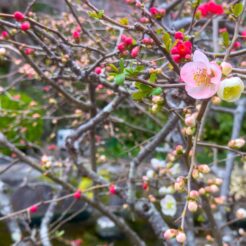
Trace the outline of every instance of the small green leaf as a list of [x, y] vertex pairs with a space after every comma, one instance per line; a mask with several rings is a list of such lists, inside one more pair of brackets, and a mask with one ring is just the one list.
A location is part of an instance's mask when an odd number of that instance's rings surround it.
[[166, 32], [163, 34], [163, 41], [167, 50], [170, 50], [172, 42], [170, 35]]
[[119, 72], [118, 68], [113, 64], [109, 64], [109, 65], [112, 69], [114, 72]]
[[118, 73], [115, 77], [115, 79], [114, 79], [116, 84], [119, 85], [120, 85], [124, 84], [125, 78], [125, 74], [123, 73], [119, 74]]
[[63, 236], [65, 232], [63, 231], [65, 230], [60, 230], [62, 231], [57, 231], [55, 232], [55, 236], [58, 238]]
[[147, 93], [145, 94], [150, 94], [152, 90], [152, 87], [149, 86], [139, 82], [136, 82], [135, 85], [135, 87], [142, 91], [143, 92]]
[[139, 92], [134, 92], [132, 95], [133, 100], [142, 100], [145, 96], [146, 98], [146, 93], [145, 93], [142, 91], [137, 91]]
[[124, 70], [124, 60], [122, 57], [119, 62], [120, 70], [120, 72], [123, 72]]
[[222, 33], [223, 43], [225, 47], [228, 47], [229, 45], [229, 36], [228, 32], [224, 32]]
[[155, 73], [153, 73], [150, 75], [149, 82], [154, 83], [156, 82], [157, 78], [157, 74]]
[[129, 23], [128, 17], [127, 19], [126, 17], [124, 18], [119, 19], [119, 23], [122, 25], [128, 25]]
[[95, 12], [97, 11], [88, 11], [87, 14], [91, 17], [98, 20], [102, 18], [104, 14], [104, 10], [98, 10], [100, 11]]
[[234, 5], [233, 4], [232, 10], [233, 14], [237, 17], [238, 17], [242, 14], [243, 10], [243, 5], [240, 1], [240, 3], [238, 3]]
[[154, 88], [151, 93], [152, 96], [156, 95], [160, 95], [162, 92], [162, 88], [158, 87], [156, 88]]

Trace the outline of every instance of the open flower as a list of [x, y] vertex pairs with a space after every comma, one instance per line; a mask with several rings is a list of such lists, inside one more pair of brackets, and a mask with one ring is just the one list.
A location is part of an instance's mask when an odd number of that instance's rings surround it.
[[200, 51], [196, 49], [193, 56], [193, 62], [186, 63], [181, 69], [180, 75], [182, 80], [186, 83], [185, 88], [189, 96], [196, 99], [206, 99], [211, 97], [218, 91], [222, 74], [221, 69], [215, 62], [209, 62], [207, 56]]
[[160, 202], [161, 207], [162, 211], [163, 214], [169, 216], [174, 216], [176, 214], [177, 208], [176, 202], [175, 198], [171, 195], [166, 195], [165, 198], [163, 198]]
[[244, 90], [244, 84], [242, 80], [238, 77], [232, 77], [222, 81], [219, 87], [219, 89], [217, 93], [219, 97], [223, 100], [230, 102], [233, 102], [239, 99], [241, 95], [241, 94]]

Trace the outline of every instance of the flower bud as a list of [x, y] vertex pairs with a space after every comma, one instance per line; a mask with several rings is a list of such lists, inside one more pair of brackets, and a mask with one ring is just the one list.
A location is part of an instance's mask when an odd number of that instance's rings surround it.
[[131, 51], [131, 56], [132, 58], [136, 58], [138, 55], [140, 51], [140, 48], [141, 47], [138, 46], [134, 47]]
[[228, 147], [237, 149], [242, 148], [245, 144], [245, 140], [242, 138], [237, 138], [239, 139], [230, 140], [228, 144]]
[[177, 233], [177, 230], [175, 229], [170, 229], [166, 230], [164, 234], [164, 238], [167, 240], [169, 240], [175, 237]]
[[189, 196], [191, 199], [197, 199], [199, 196], [199, 192], [195, 190], [191, 190]]
[[184, 243], [186, 241], [186, 237], [185, 233], [181, 232], [178, 232], [177, 236], [176, 234], [176, 238], [177, 242], [182, 243]]
[[210, 167], [208, 165], [204, 164], [205, 165], [199, 165], [198, 168], [199, 171], [204, 174], [208, 174], [210, 171]]
[[240, 219], [245, 219], [246, 217], [246, 210], [243, 208], [239, 208], [236, 212], [236, 218], [242, 220]]
[[198, 206], [197, 202], [193, 201], [189, 201], [188, 204], [188, 210], [191, 212], [196, 212], [198, 208]]
[[217, 92], [217, 93], [220, 98], [225, 101], [232, 102], [233, 102], [239, 99], [241, 95], [244, 90], [244, 84], [242, 80], [238, 77], [232, 77], [221, 81], [218, 91]]
[[232, 65], [230, 63], [226, 62], [222, 62], [221, 64], [222, 72], [223, 75], [227, 76], [231, 73], [232, 69]]
[[196, 117], [193, 115], [189, 115], [185, 117], [185, 125], [191, 127], [195, 127], [196, 123]]

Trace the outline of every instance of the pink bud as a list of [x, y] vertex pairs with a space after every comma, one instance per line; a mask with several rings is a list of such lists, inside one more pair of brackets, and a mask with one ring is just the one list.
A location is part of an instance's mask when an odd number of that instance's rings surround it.
[[180, 63], [181, 59], [180, 55], [178, 54], [174, 54], [173, 56], [172, 54], [172, 58], [176, 63]]
[[191, 212], [196, 212], [198, 208], [197, 202], [193, 201], [189, 201], [188, 204], [188, 210]]
[[202, 195], [203, 195], [207, 192], [206, 191], [204, 188], [200, 188], [199, 190], [199, 194]]
[[186, 240], [186, 235], [182, 232], [178, 232], [177, 236], [176, 237], [177, 242], [182, 243], [184, 243]]
[[121, 34], [121, 41], [124, 42], [126, 41], [127, 37], [127, 36], [123, 34], [122, 36]]
[[32, 206], [28, 208], [28, 211], [31, 213], [36, 213], [38, 209], [38, 205], [32, 205]]
[[141, 47], [137, 46], [133, 48], [131, 52], [131, 57], [136, 58], [138, 55], [140, 51], [140, 48]]
[[124, 43], [120, 43], [117, 47], [120, 52], [123, 52], [125, 49], [125, 44]]
[[128, 47], [128, 45], [132, 45], [133, 43], [133, 38], [131, 37], [127, 37], [124, 42], [126, 46], [127, 45]]
[[95, 73], [99, 75], [100, 74], [102, 73], [102, 68], [100, 67], [96, 67], [95, 69]]
[[226, 62], [222, 62], [221, 65], [223, 75], [227, 76], [231, 73], [232, 69], [232, 65], [230, 63]]
[[136, 7], [141, 8], [142, 6], [141, 2], [139, 1], [137, 1], [135, 5]]
[[176, 237], [177, 231], [178, 230], [173, 229], [169, 229], [165, 231], [164, 236], [165, 239], [168, 240], [172, 239], [175, 235]]
[[116, 193], [116, 186], [114, 184], [110, 184], [109, 189], [109, 193], [113, 195], [117, 194]]
[[151, 38], [146, 37], [142, 39], [142, 43], [146, 45], [150, 45], [154, 43], [154, 40]]
[[234, 41], [233, 48], [237, 49], [241, 48], [241, 43], [238, 41], [236, 41], [235, 43]]
[[220, 190], [219, 189], [217, 185], [211, 185], [210, 188], [210, 192], [212, 193], [216, 193]]
[[196, 124], [196, 117], [193, 115], [189, 115], [185, 117], [185, 125], [190, 127], [194, 127]]
[[28, 55], [32, 54], [34, 50], [31, 48], [26, 48], [24, 51], [25, 54]]
[[142, 186], [143, 190], [148, 190], [148, 188], [149, 186], [147, 182], [143, 182]]
[[2, 31], [1, 36], [1, 37], [5, 39], [6, 37], [7, 39], [9, 35], [7, 31]]
[[25, 15], [21, 12], [20, 11], [16, 11], [14, 14], [14, 17], [16, 21], [21, 22], [25, 19]]
[[199, 196], [199, 192], [195, 190], [191, 190], [189, 195], [191, 199], [197, 199]]
[[236, 218], [238, 219], [242, 219], [246, 218], [246, 210], [243, 208], [239, 208], [236, 212]]
[[21, 28], [22, 31], [26, 31], [30, 29], [30, 23], [27, 21], [22, 23], [20, 28]]
[[241, 34], [242, 36], [243, 40], [246, 40], [246, 30], [245, 30], [244, 31], [243, 30]]
[[176, 39], [178, 39], [183, 40], [184, 38], [184, 34], [182, 32], [178, 31], [179, 32], [175, 32], [174, 37]]
[[149, 18], [146, 17], [142, 17], [138, 20], [142, 23], [149, 23]]
[[210, 171], [210, 167], [208, 165], [204, 164], [205, 165], [199, 165], [198, 168], [199, 171], [204, 174], [208, 174]]
[[80, 199], [81, 197], [81, 190], [77, 190], [73, 195], [74, 198], [76, 199]]
[[80, 38], [80, 32], [78, 31], [74, 31], [72, 34], [73, 38], [77, 40]]

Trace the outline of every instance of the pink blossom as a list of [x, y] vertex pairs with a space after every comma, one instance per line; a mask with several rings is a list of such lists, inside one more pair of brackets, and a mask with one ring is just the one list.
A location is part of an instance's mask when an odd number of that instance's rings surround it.
[[222, 74], [221, 69], [215, 62], [209, 62], [207, 56], [200, 51], [196, 49], [193, 56], [193, 62], [186, 63], [181, 69], [180, 75], [182, 80], [185, 82], [185, 88], [189, 96], [196, 99], [204, 99], [212, 97], [218, 90]]

